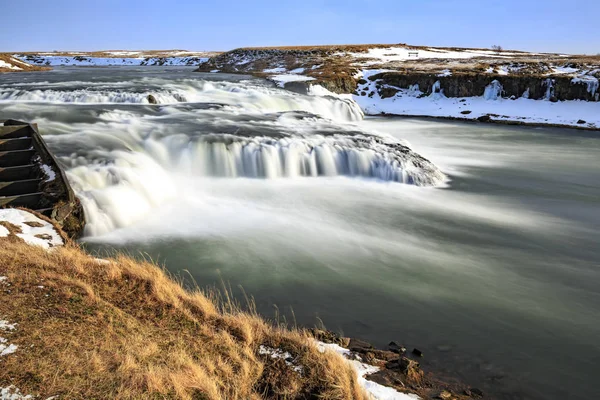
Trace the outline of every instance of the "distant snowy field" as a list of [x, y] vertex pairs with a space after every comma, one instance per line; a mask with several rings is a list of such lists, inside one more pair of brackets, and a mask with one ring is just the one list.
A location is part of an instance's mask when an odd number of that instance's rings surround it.
[[155, 53], [147, 53], [136, 51], [110, 51], [112, 52], [88, 53], [72, 53], [56, 55], [52, 53], [26, 54], [15, 54], [14, 57], [26, 62], [36, 65], [49, 66], [157, 66], [194, 66], [206, 62], [209, 58], [209, 54], [205, 53], [194, 53], [183, 51], [179, 51]]

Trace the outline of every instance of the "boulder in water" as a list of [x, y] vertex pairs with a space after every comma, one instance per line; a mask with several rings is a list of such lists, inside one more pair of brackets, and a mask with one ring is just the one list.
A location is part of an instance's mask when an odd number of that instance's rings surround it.
[[158, 102], [156, 98], [151, 94], [150, 93], [147, 97], [148, 102], [151, 104], [158, 104]]

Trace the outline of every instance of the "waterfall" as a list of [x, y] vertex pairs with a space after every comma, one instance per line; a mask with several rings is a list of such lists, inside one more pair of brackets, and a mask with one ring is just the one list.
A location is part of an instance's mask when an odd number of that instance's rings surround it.
[[424, 186], [434, 186], [444, 181], [444, 176], [435, 166], [402, 144], [379, 137], [362, 135], [350, 136], [345, 135], [277, 138], [261, 137], [246, 138], [229, 135], [207, 135], [194, 140], [185, 141], [166, 139], [160, 141], [148, 140], [145, 145], [146, 152], [166, 167], [191, 176], [263, 178], [267, 179], [330, 176], [356, 176]]

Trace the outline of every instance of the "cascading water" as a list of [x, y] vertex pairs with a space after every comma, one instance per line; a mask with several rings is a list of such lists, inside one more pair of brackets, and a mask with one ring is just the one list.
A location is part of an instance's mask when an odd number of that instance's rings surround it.
[[[421, 186], [436, 186], [447, 179], [437, 167], [394, 138], [361, 131], [354, 123], [364, 117], [355, 101], [339, 96], [301, 95], [275, 88], [260, 80], [238, 82], [197, 79], [168, 79], [147, 78], [130, 81], [117, 78], [101, 81], [46, 81], [34, 86], [26, 82], [0, 85], [0, 103], [22, 110], [23, 118], [33, 109], [50, 145], [67, 168], [67, 174], [85, 209], [88, 236], [98, 236], [132, 224], [159, 207], [183, 196], [200, 181], [218, 178], [238, 178], [264, 180], [346, 176], [375, 179]], [[157, 105], [147, 105], [149, 93], [156, 99]], [[202, 197], [203, 193], [193, 192], [191, 197]]]
[[47, 82], [36, 85], [35, 89], [28, 84], [6, 85], [0, 86], [0, 102], [41, 102], [97, 104], [150, 104], [149, 96], [151, 95], [158, 105], [185, 103], [213, 103], [242, 108], [244, 112], [266, 113], [271, 112], [304, 111], [337, 121], [344, 122], [361, 120], [364, 114], [356, 103], [348, 99], [318, 96], [303, 96], [255, 84], [251, 82], [242, 85], [230, 82], [215, 82], [188, 79], [177, 81], [157, 79], [139, 79], [130, 83], [118, 82], [71, 82], [67, 85], [63, 82]]

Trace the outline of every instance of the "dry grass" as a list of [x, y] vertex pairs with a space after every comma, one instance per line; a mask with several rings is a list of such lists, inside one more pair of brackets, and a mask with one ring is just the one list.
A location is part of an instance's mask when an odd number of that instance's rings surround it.
[[[339, 357], [320, 354], [306, 333], [272, 326], [251, 312], [243, 312], [225, 296], [226, 302], [219, 302], [199, 291], [186, 291], [155, 265], [121, 256], [106, 262], [101, 262], [84, 253], [74, 244], [49, 252], [14, 240], [0, 239], [0, 275], [7, 276], [10, 286], [0, 284], [0, 317], [18, 325], [16, 331], [2, 334], [19, 347], [16, 353], [0, 359], [0, 387], [15, 385], [24, 393], [73, 399], [88, 398], [135, 399], [240, 399], [285, 398], [366, 399], [349, 365]], [[259, 345], [282, 349], [294, 355], [294, 364], [304, 368], [299, 374], [281, 360], [258, 354]]]

